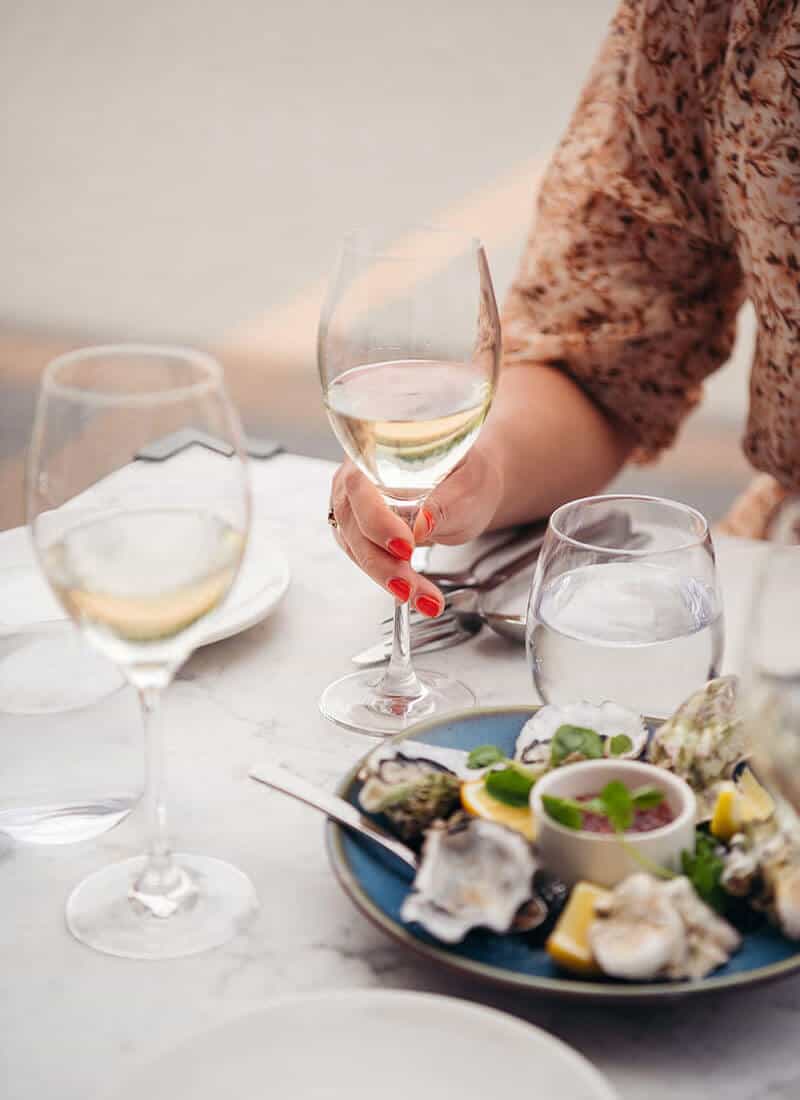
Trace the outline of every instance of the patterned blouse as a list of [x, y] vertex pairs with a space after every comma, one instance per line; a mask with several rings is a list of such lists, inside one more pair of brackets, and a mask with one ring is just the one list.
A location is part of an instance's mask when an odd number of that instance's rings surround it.
[[638, 442], [637, 459], [644, 462], [671, 444], [684, 417], [700, 399], [702, 380], [725, 361], [732, 347], [737, 310], [745, 298], [753, 300], [758, 328], [744, 449], [753, 466], [767, 474], [732, 515], [730, 528], [755, 535], [786, 489], [800, 489], [800, 12], [798, 3], [770, 0], [622, 0], [567, 132], [548, 171], [538, 199], [538, 215], [504, 313], [504, 340], [507, 363], [547, 362], [564, 370], [599, 404], [627, 428]]

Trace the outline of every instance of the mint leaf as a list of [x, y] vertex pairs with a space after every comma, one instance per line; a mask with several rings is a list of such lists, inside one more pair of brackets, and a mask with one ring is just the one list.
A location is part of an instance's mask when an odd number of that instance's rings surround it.
[[614, 780], [606, 785], [601, 792], [599, 797], [605, 808], [605, 814], [616, 832], [623, 833], [629, 828], [633, 821], [634, 815], [634, 808], [631, 793], [622, 781]]
[[471, 769], [476, 769], [483, 768], [492, 764], [504, 761], [508, 758], [497, 745], [487, 744], [475, 748], [470, 752], [467, 761], [467, 767]]
[[681, 855], [682, 870], [689, 880], [700, 898], [719, 913], [724, 913], [728, 897], [721, 885], [721, 878], [724, 868], [723, 860], [717, 853], [717, 846], [714, 840], [702, 830], [697, 830], [696, 835], [696, 846], [694, 854], [684, 850]]
[[583, 823], [583, 810], [571, 800], [547, 795], [542, 795], [542, 803], [545, 810], [552, 819], [570, 829], [580, 830]]
[[564, 724], [558, 728], [551, 742], [551, 762], [554, 766], [558, 766], [571, 755], [577, 754], [589, 759], [601, 758], [603, 754], [603, 741], [597, 732], [590, 729]]
[[635, 790], [631, 794], [632, 801], [634, 808], [644, 810], [653, 808], [659, 805], [663, 802], [665, 797], [663, 791], [657, 788], [644, 786]]
[[530, 792], [534, 784], [534, 779], [523, 770], [513, 764], [506, 768], [489, 772], [486, 778], [486, 790], [496, 799], [509, 805], [517, 807], [528, 807]]
[[611, 756], [618, 756], [630, 751], [633, 747], [633, 743], [630, 737], [625, 734], [619, 734], [610, 738], [609, 747]]

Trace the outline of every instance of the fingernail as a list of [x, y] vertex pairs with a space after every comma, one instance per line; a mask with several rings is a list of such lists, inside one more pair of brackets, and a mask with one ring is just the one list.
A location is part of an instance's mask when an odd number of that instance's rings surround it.
[[413, 552], [413, 547], [405, 540], [398, 538], [393, 538], [388, 542], [387, 547], [390, 553], [397, 558], [404, 561], [410, 560]]
[[436, 617], [440, 612], [441, 606], [438, 600], [426, 595], [420, 595], [416, 601], [416, 607], [421, 613], [429, 617]]
[[428, 510], [423, 508], [422, 511], [422, 516], [426, 524], [426, 529], [425, 536], [429, 535], [433, 529], [434, 523], [433, 515]]
[[407, 580], [400, 578], [394, 578], [388, 581], [387, 586], [389, 590], [396, 598], [402, 602], [408, 601], [411, 591], [411, 585]]

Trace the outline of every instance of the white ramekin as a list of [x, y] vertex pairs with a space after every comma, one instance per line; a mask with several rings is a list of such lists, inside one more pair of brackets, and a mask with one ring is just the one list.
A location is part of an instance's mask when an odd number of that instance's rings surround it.
[[[549, 772], [537, 782], [531, 793], [531, 806], [537, 827], [536, 844], [543, 865], [570, 886], [579, 881], [587, 881], [610, 889], [631, 874], [644, 869], [629, 849], [634, 847], [645, 860], [669, 870], [680, 870], [682, 850], [694, 852], [696, 803], [694, 793], [685, 781], [664, 769], [643, 762], [602, 759], [566, 765]], [[544, 795], [573, 798], [598, 793], [612, 780], [622, 780], [630, 790], [647, 785], [662, 789], [675, 817], [669, 824], [648, 832], [626, 834], [624, 846], [618, 836], [570, 829], [553, 820], [545, 811], [541, 800]]]

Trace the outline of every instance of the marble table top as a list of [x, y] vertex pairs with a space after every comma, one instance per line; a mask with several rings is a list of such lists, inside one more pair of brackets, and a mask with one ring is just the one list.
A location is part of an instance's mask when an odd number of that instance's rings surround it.
[[[168, 693], [164, 708], [174, 847], [229, 859], [251, 876], [260, 897], [261, 911], [250, 932], [215, 952], [175, 961], [148, 963], [97, 955], [69, 937], [62, 914], [66, 895], [83, 876], [108, 862], [138, 853], [142, 844], [138, 813], [96, 841], [60, 847], [8, 847], [0, 853], [0, 1095], [11, 1100], [86, 1100], [103, 1094], [148, 1059], [220, 1022], [257, 1010], [270, 998], [290, 992], [372, 986], [434, 991], [482, 1001], [530, 1020], [572, 1044], [606, 1073], [624, 1100], [796, 1098], [800, 1093], [800, 977], [759, 989], [669, 1006], [626, 1009], [587, 1007], [497, 992], [441, 972], [396, 946], [357, 913], [328, 870], [322, 821], [318, 814], [249, 780], [248, 767], [261, 758], [285, 765], [330, 788], [372, 742], [327, 724], [317, 712], [317, 697], [327, 683], [351, 668], [349, 656], [375, 639], [377, 621], [387, 612], [388, 599], [342, 556], [325, 525], [332, 464], [283, 455], [252, 465], [255, 506], [270, 522], [291, 563], [292, 583], [284, 602], [266, 621], [246, 633], [196, 652]], [[523, 651], [485, 632], [467, 644], [436, 654], [435, 665], [468, 681], [487, 705], [534, 701]], [[727, 668], [737, 669], [749, 594], [759, 547], [721, 537], [718, 547], [728, 626]], [[198, 476], [202, 462], [223, 460], [209, 454], [187, 452], [168, 461], [171, 476]], [[0, 535], [0, 564], [11, 539]]]

